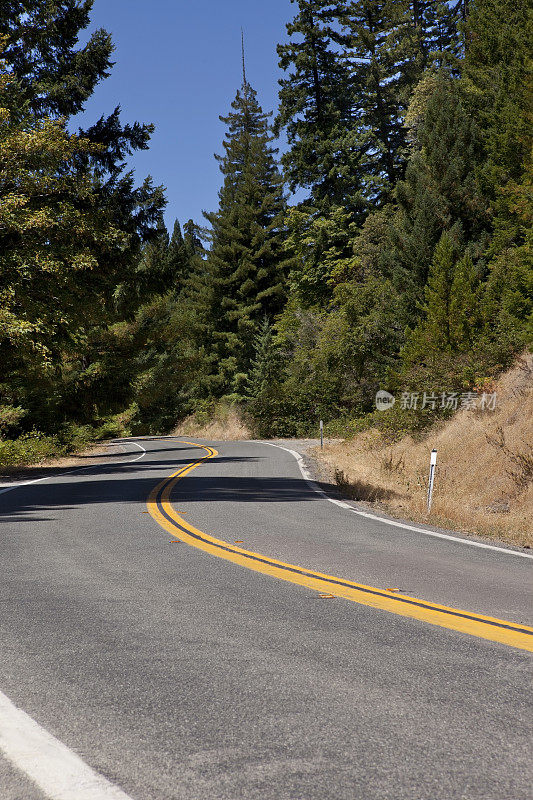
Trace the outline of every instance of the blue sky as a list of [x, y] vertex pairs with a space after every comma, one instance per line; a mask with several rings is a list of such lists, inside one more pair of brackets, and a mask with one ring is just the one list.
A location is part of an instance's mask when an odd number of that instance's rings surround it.
[[94, 0], [91, 30], [102, 26], [111, 34], [115, 45], [115, 66], [110, 76], [100, 84], [86, 106], [85, 113], [76, 117], [76, 123], [84, 127], [121, 104], [123, 121], [153, 122], [156, 127], [149, 150], [135, 155], [131, 160], [138, 182], [151, 173], [155, 182], [166, 186], [168, 203], [165, 217], [169, 228], [177, 217], [182, 223], [191, 217], [202, 223], [202, 209], [215, 210], [221, 178], [213, 153], [220, 152], [225, 127], [218, 119], [219, 114], [226, 114], [241, 80], [240, 28], [244, 28], [246, 43], [247, 79], [255, 87], [264, 110], [276, 109], [279, 72], [277, 64], [276, 43], [286, 40], [285, 24], [295, 15], [295, 5], [288, 0], [270, 0], [266, 3], [255, 0], [119, 0]]

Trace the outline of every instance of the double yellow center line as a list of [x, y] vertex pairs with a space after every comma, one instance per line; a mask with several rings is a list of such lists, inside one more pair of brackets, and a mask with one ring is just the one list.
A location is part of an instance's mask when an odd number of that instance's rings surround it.
[[234, 546], [228, 542], [213, 537], [197, 529], [181, 517], [171, 504], [171, 494], [176, 483], [205, 461], [219, 454], [214, 448], [189, 442], [181, 442], [192, 447], [198, 447], [206, 450], [206, 455], [188, 464], [159, 483], [151, 492], [147, 502], [148, 510], [156, 522], [173, 535], [178, 534], [183, 542], [218, 557], [263, 574], [306, 587], [317, 592], [331, 594], [364, 605], [426, 622], [435, 625], [533, 652], [533, 628], [499, 619], [480, 615], [398, 594], [391, 595], [385, 590], [313, 571]]

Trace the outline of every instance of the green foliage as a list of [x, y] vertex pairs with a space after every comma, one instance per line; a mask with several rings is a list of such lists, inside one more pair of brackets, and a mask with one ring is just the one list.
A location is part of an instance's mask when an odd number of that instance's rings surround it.
[[22, 466], [28, 464], [35, 464], [40, 463], [48, 458], [61, 455], [62, 453], [62, 448], [56, 437], [48, 436], [36, 432], [24, 434], [15, 440], [0, 440], [0, 468]]
[[[190, 220], [169, 235], [163, 221], [164, 194], [148, 179], [138, 187], [124, 165], [132, 151], [147, 148], [152, 125], [122, 125], [118, 109], [78, 135], [68, 133], [67, 118], [79, 111], [111, 66], [112, 43], [105, 31], [97, 31], [81, 46], [77, 36], [88, 24], [92, 0], [7, 0], [0, 10], [0, 36], [4, 49], [0, 86], [0, 340], [3, 371], [0, 380], [0, 435], [0, 464], [13, 465], [64, 453], [93, 439], [133, 432], [165, 432], [188, 414], [204, 421], [235, 402], [244, 403], [255, 436], [315, 435], [321, 418], [329, 435], [345, 436], [375, 426], [386, 439], [426, 430], [442, 412], [438, 409], [373, 411], [376, 390], [428, 392], [470, 389], [508, 365], [517, 351], [533, 344], [533, 308], [530, 8], [526, 0], [473, 0], [454, 3], [420, 0], [298, 0], [287, 43], [278, 47], [282, 75], [275, 130], [288, 136], [280, 174], [269, 121], [246, 77], [224, 122], [228, 129], [219, 161], [223, 179], [217, 212], [207, 214], [209, 232]], [[287, 209], [284, 182], [293, 190], [307, 190], [308, 198]]]
[[224, 182], [219, 194], [219, 210], [206, 216], [212, 225], [212, 247], [207, 258], [206, 268], [211, 296], [210, 318], [213, 324], [213, 346], [217, 354], [217, 367], [222, 393], [239, 389], [240, 375], [247, 373], [253, 353], [253, 336], [256, 325], [265, 315], [271, 317], [281, 310], [285, 297], [285, 282], [288, 265], [286, 252], [283, 244], [285, 202], [282, 180], [275, 161], [275, 151], [270, 145], [272, 138], [268, 128], [268, 116], [264, 114], [249, 83], [245, 79], [232, 105], [232, 113], [220, 119], [229, 127], [224, 144], [224, 156], [219, 157]]
[[290, 149], [281, 158], [291, 191], [301, 186], [311, 190], [312, 205], [323, 209], [346, 202], [348, 197], [358, 192], [350, 175], [352, 162], [347, 132], [351, 111], [350, 87], [348, 66], [338, 54], [337, 37], [332, 23], [331, 3], [324, 0], [297, 0], [298, 12], [292, 22], [287, 25], [287, 32], [291, 38], [289, 42], [278, 46], [279, 66], [288, 74], [280, 80], [280, 105], [275, 124], [276, 133], [285, 128]]
[[412, 152], [404, 180], [399, 181], [395, 190], [398, 208], [391, 224], [391, 238], [393, 246], [389, 251], [389, 263], [384, 266], [397, 287], [404, 292], [406, 311], [410, 318], [417, 318], [435, 248], [443, 232], [455, 228], [460, 229], [475, 258], [479, 258], [486, 244], [490, 222], [487, 201], [480, 186], [477, 171], [483, 159], [480, 131], [471, 116], [460, 83], [447, 75], [430, 73], [417, 88], [410, 109]]
[[112, 65], [111, 58], [113, 47], [109, 34], [101, 29], [93, 32], [84, 46], [78, 45], [78, 33], [89, 25], [93, 0], [55, 0], [48, 2], [41, 0], [3, 0], [0, 9], [0, 37], [5, 37], [8, 42], [4, 55], [13, 70], [16, 80], [10, 83], [8, 91], [8, 105], [13, 112], [27, 110], [33, 118], [50, 117], [68, 117], [82, 110], [85, 102], [92, 94], [98, 82], [107, 76]]
[[293, 207], [288, 211], [286, 221], [288, 231], [286, 239], [286, 249], [292, 258], [292, 268], [289, 274], [289, 292], [303, 307], [324, 306], [331, 298], [333, 285], [341, 274], [348, 270], [353, 254], [353, 236], [355, 225], [351, 223], [347, 212], [341, 207], [332, 208], [327, 214], [317, 215], [306, 208]]
[[104, 420], [101, 425], [81, 425], [73, 422], [65, 423], [59, 426], [55, 435], [48, 435], [35, 430], [24, 433], [15, 439], [0, 438], [0, 468], [12, 468], [24, 466], [30, 464], [39, 464], [48, 459], [62, 457], [80, 451], [96, 441], [131, 435], [131, 423], [135, 415], [136, 409], [132, 407], [125, 411]]
[[0, 408], [0, 436], [5, 436], [5, 433], [11, 428], [16, 428], [21, 419], [25, 416], [26, 412], [22, 407], [18, 406], [17, 407], [9, 405], [2, 405]]
[[125, 172], [125, 159], [134, 150], [147, 148], [152, 125], [121, 125], [118, 110], [78, 135], [67, 132], [68, 117], [80, 111], [98, 82], [108, 74], [112, 45], [106, 31], [96, 31], [82, 47], [77, 37], [88, 24], [92, 2], [32, 0], [22, 3], [11, 0], [0, 9], [0, 44], [3, 49], [0, 80], [0, 340], [3, 367], [0, 388], [0, 404], [26, 409], [13, 432], [34, 428], [52, 432], [71, 419], [94, 421], [113, 411], [106, 400], [97, 408], [84, 399], [80, 405], [74, 401], [102, 374], [102, 352], [95, 352], [107, 326], [117, 321], [120, 314], [131, 314], [138, 279], [136, 269], [141, 244], [153, 235], [164, 203], [161, 187], [153, 187], [149, 179], [136, 188], [132, 172]]
[[275, 340], [272, 326], [266, 316], [258, 327], [254, 340], [254, 354], [246, 380], [245, 389], [248, 401], [246, 405], [246, 410], [252, 421], [253, 434], [259, 437], [271, 435], [273, 429], [280, 410], [278, 404], [280, 373], [282, 365], [281, 354]]
[[355, 0], [349, 3], [320, 0], [297, 0], [298, 12], [287, 28], [290, 41], [278, 47], [281, 68], [288, 74], [280, 80], [280, 107], [276, 122], [276, 130], [286, 129], [289, 148], [282, 158], [291, 189], [302, 187], [310, 189], [310, 205], [326, 214], [331, 206], [343, 206], [354, 220], [362, 221], [367, 212], [390, 198], [396, 181], [402, 176], [408, 152], [403, 120], [410, 93], [431, 61], [443, 64], [444, 53], [456, 54], [456, 19], [445, 2], [409, 2], [405, 0]]

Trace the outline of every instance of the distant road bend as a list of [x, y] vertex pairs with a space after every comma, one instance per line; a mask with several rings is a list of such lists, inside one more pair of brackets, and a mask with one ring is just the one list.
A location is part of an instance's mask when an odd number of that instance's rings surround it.
[[354, 512], [350, 503], [333, 502], [303, 474], [293, 452], [261, 442], [187, 442], [167, 436], [123, 440], [123, 450], [98, 463], [0, 489], [0, 797], [4, 800], [81, 800], [260, 799], [522, 800], [533, 797], [529, 746], [532, 725], [528, 694], [533, 646], [532, 554], [519, 549], [467, 545], [461, 538]]

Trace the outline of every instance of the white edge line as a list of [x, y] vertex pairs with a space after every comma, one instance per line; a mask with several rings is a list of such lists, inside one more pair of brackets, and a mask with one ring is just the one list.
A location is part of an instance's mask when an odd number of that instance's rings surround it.
[[14, 766], [24, 773], [52, 800], [132, 800], [121, 789], [94, 771], [71, 750], [43, 728], [24, 711], [16, 707], [8, 697], [0, 691], [0, 750]]
[[292, 455], [297, 461], [302, 475], [310, 487], [322, 497], [332, 503], [360, 516], [392, 526], [397, 527], [425, 535], [448, 540], [459, 544], [486, 549], [529, 559], [533, 559], [533, 555], [510, 549], [462, 538], [455, 536], [437, 532], [382, 517], [372, 513], [360, 511], [343, 501], [330, 497], [312, 478], [305, 464], [302, 456], [298, 452], [282, 446], [261, 440], [255, 440], [257, 443], [275, 447], [284, 450]]
[[[62, 477], [63, 475], [72, 474], [89, 469], [96, 468], [102, 466], [108, 466], [105, 464], [92, 464], [86, 466], [62, 472], [59, 472], [53, 475], [46, 476], [42, 478], [16, 483], [5, 488], [0, 489], [0, 494], [11, 491], [20, 487], [25, 486], [52, 479], [56, 477]], [[126, 442], [135, 446], [142, 450], [142, 453], [138, 456], [134, 458], [120, 461], [116, 461], [109, 465], [113, 466], [126, 463], [132, 463], [141, 459], [146, 455], [146, 451], [139, 443], [133, 442]]]

